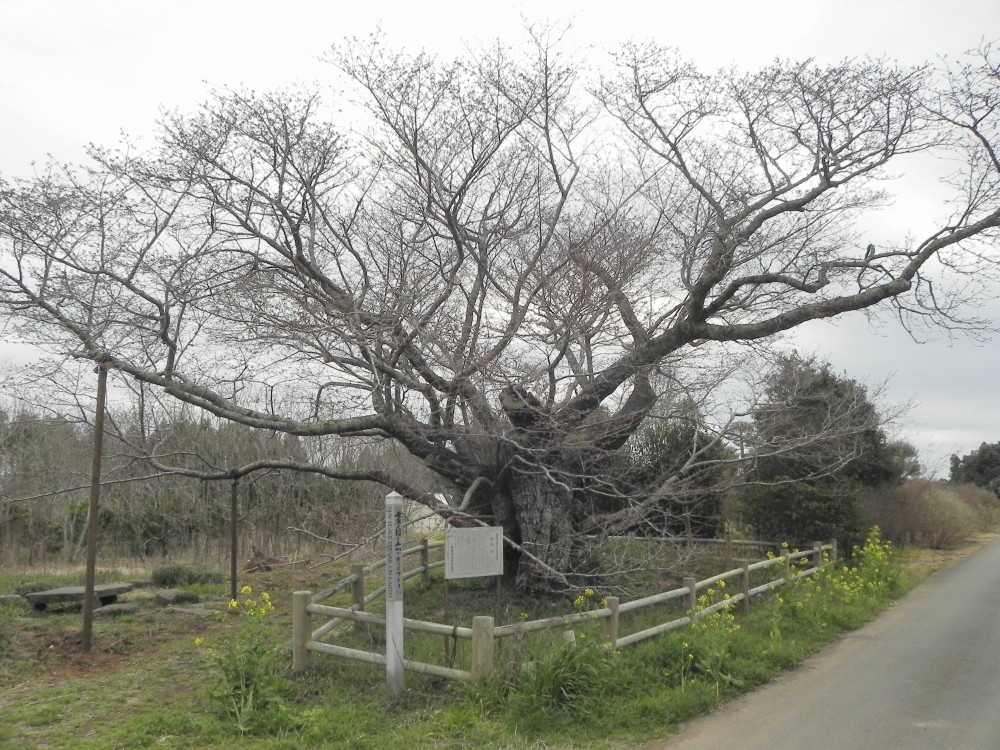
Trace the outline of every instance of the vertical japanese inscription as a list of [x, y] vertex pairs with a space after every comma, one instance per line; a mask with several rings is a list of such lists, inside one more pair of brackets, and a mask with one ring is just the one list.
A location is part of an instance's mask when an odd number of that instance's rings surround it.
[[386, 502], [386, 552], [387, 556], [386, 571], [386, 596], [388, 600], [403, 600], [402, 562], [403, 540], [403, 516], [402, 503]]

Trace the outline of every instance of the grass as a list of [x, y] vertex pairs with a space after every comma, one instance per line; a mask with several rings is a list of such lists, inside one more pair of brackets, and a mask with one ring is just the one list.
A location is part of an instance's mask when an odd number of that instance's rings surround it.
[[[681, 722], [776, 676], [843, 632], [866, 621], [902, 591], [906, 583], [894, 579], [874, 595], [852, 589], [854, 578], [840, 571], [817, 583], [783, 589], [734, 621], [725, 613], [616, 654], [608, 651], [590, 622], [579, 628], [576, 649], [564, 648], [558, 635], [526, 645], [523, 665], [517, 678], [503, 669], [494, 681], [473, 688], [407, 672], [405, 696], [390, 706], [385, 702], [385, 673], [378, 667], [317, 654], [304, 674], [292, 676], [279, 669], [276, 701], [263, 725], [241, 734], [228, 715], [204, 649], [223, 649], [247, 624], [241, 616], [201, 617], [156, 606], [150, 589], [137, 589], [126, 598], [141, 604], [140, 612], [126, 619], [95, 621], [95, 650], [84, 655], [75, 644], [80, 626], [80, 613], [40, 614], [15, 603], [0, 608], [0, 748], [242, 748], [498, 748], [623, 747], [668, 733]], [[295, 589], [322, 589], [328, 579], [289, 571], [256, 575], [251, 582], [256, 592], [271, 591], [276, 612], [260, 619], [277, 646], [281, 665], [289, 664], [290, 595]], [[449, 599], [455, 619], [493, 609], [493, 590], [480, 582], [452, 582]], [[441, 585], [417, 586], [407, 592], [408, 617], [440, 616], [444, 608]], [[500, 609], [501, 620], [516, 621], [524, 611], [534, 618], [567, 611], [565, 603], [541, 607], [525, 599], [508, 599]], [[407, 657], [441, 662], [443, 638], [409, 639]], [[227, 610], [228, 585], [198, 584], [205, 606]], [[357, 644], [380, 645], [379, 629], [358, 628], [349, 635]], [[15, 575], [0, 576], [0, 591], [10, 590]], [[499, 654], [498, 664], [505, 664], [510, 651]]]

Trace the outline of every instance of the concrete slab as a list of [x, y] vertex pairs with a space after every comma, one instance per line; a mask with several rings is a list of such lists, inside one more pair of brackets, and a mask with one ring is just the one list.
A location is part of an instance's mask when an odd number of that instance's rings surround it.
[[[40, 592], [27, 593], [23, 596], [33, 605], [36, 610], [43, 610], [50, 604], [64, 602], [83, 601], [85, 594], [85, 586], [67, 586]], [[132, 590], [134, 585], [128, 583], [121, 584], [103, 584], [95, 585], [94, 594], [102, 606], [116, 602], [119, 595]]]

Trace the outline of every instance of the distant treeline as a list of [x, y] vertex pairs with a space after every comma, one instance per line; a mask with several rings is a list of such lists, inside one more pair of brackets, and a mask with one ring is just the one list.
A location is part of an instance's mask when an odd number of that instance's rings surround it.
[[[358, 470], [384, 462], [413, 460], [391, 454], [390, 445], [341, 445], [335, 457], [323, 456], [299, 438], [231, 424], [180, 420], [154, 429], [128, 431], [119, 424], [105, 436], [100, 518], [101, 553], [111, 557], [157, 558], [182, 555], [208, 562], [225, 559], [228, 552], [231, 483], [227, 480], [208, 481], [163, 471], [166, 466], [215, 473], [259, 460], [287, 460], [311, 464], [335, 462], [337, 468]], [[0, 562], [38, 563], [44, 560], [78, 561], [82, 557], [89, 501], [93, 440], [91, 426], [27, 411], [12, 414], [0, 409]], [[312, 473], [274, 470], [255, 472], [238, 483], [240, 536], [244, 559], [255, 553], [278, 557], [320, 549], [334, 555], [341, 548], [335, 542], [354, 543], [377, 531], [384, 488], [374, 483], [336, 480]], [[154, 453], [159, 467], [143, 457]]]

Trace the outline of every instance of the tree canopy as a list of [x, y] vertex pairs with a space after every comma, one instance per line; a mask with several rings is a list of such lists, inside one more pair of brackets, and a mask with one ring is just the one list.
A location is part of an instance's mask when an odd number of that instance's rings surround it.
[[[302, 436], [361, 436], [396, 441], [450, 487], [454, 506], [491, 512], [504, 526], [519, 581], [564, 580], [586, 536], [607, 524], [581, 501], [588, 467], [623, 446], [665, 394], [661, 384], [693, 378], [699, 363], [747, 343], [758, 345], [807, 321], [887, 304], [913, 325], [929, 318], [958, 326], [954, 303], [933, 282], [942, 267], [973, 282], [997, 266], [989, 250], [1000, 224], [1000, 94], [993, 50], [950, 72], [860, 59], [833, 65], [779, 61], [758, 71], [702, 73], [671, 50], [652, 45], [623, 47], [595, 82], [542, 35], [524, 48], [494, 47], [449, 63], [357, 42], [333, 48], [330, 71], [348, 92], [325, 102], [315, 91], [221, 92], [193, 113], [165, 115], [155, 149], [94, 148], [86, 166], [53, 165], [35, 178], [0, 182], [0, 306], [22, 338], [63, 356], [113, 364], [126, 378], [228, 420]], [[954, 158], [954, 200], [933, 232], [872, 247], [856, 228], [866, 212], [887, 204], [882, 187], [901, 159], [926, 151]], [[372, 470], [343, 476], [372, 479], [434, 507], [433, 493], [404, 474]], [[528, 412], [506, 409], [503, 393], [519, 395]]]
[[951, 456], [950, 473], [950, 481], [958, 483], [969, 483], [992, 491], [1000, 498], [1000, 442], [989, 444], [984, 442], [975, 450], [961, 457], [955, 455]]
[[754, 412], [754, 440], [758, 447], [746, 476], [748, 485], [742, 494], [744, 514], [748, 522], [765, 538], [801, 544], [838, 538], [846, 550], [863, 541], [866, 531], [859, 491], [901, 483], [915, 468], [908, 458], [913, 448], [904, 443], [890, 443], [883, 427], [885, 420], [863, 384], [836, 373], [829, 363], [793, 354], [780, 357], [766, 379], [765, 398]]

